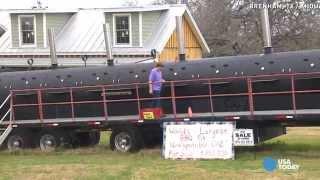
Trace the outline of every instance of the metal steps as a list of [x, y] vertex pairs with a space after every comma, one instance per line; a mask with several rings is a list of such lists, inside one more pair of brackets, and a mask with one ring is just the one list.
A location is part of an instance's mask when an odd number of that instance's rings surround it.
[[[9, 120], [9, 124], [3, 127], [7, 127], [5, 128], [1, 127], [0, 130], [0, 148], [4, 142], [11, 132], [13, 128], [11, 122], [11, 108], [9, 108], [0, 120], [0, 125], [4, 125], [7, 120], [5, 120], [8, 115], [10, 114]], [[3, 108], [6, 103], [10, 102], [11, 95], [12, 94], [8, 95], [6, 99], [4, 100], [0, 106], [0, 111]]]
[[[0, 129], [0, 133], [1, 133], [0, 136], [0, 146], [2, 146], [3, 142], [4, 142], [11, 132], [13, 128], [12, 129], [12, 125], [7, 125], [9, 126], [5, 129]], [[1, 132], [2, 131], [2, 134]]]

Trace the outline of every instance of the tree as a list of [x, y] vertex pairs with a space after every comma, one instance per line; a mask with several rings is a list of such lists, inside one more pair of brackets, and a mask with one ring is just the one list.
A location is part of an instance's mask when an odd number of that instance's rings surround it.
[[[196, 0], [190, 1], [189, 5], [204, 36], [212, 50], [212, 54], [209, 56], [219, 56], [241, 54], [261, 53], [263, 48], [263, 38], [261, 24], [260, 13], [261, 9], [250, 7], [251, 2], [242, 0]], [[269, 9], [273, 46], [275, 51], [283, 51], [303, 49], [309, 49], [320, 48], [320, 42], [319, 38], [316, 38], [320, 29], [319, 18], [319, 9], [307, 9], [299, 7], [295, 7], [293, 8], [284, 8], [286, 9], [273, 8]], [[299, 0], [291, 0], [286, 2], [296, 6], [300, 3], [311, 3], [315, 1], [311, 0], [303, 1]], [[277, 0], [269, 0], [268, 3], [273, 3], [278, 2]]]

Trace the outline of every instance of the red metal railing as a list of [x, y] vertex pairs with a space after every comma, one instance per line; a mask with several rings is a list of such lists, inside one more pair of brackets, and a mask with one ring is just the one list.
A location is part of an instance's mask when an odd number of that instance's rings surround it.
[[[269, 95], [292, 94], [292, 106], [293, 114], [296, 115], [297, 108], [296, 99], [296, 94], [309, 93], [320, 93], [320, 90], [314, 89], [296, 91], [295, 86], [295, 80], [297, 77], [314, 76], [320, 76], [320, 72], [316, 72], [312, 73], [279, 74], [269, 75], [246, 76], [236, 77], [212, 78], [169, 81], [165, 82], [165, 84], [169, 84], [170, 88], [170, 96], [163, 96], [158, 99], [171, 100], [172, 104], [172, 111], [175, 119], [177, 116], [176, 100], [183, 99], [206, 98], [210, 99], [210, 113], [215, 113], [213, 102], [215, 97], [248, 96], [248, 107], [250, 114], [250, 118], [254, 120], [255, 113], [254, 96], [261, 95]], [[132, 83], [130, 84], [121, 84], [103, 85], [91, 86], [73, 87], [51, 88], [39, 88], [31, 89], [11, 90], [10, 93], [12, 98], [11, 103], [12, 113], [12, 119], [15, 120], [14, 109], [20, 107], [29, 107], [31, 106], [38, 107], [38, 115], [41, 123], [45, 122], [43, 107], [51, 105], [70, 105], [71, 111], [71, 115], [72, 120], [76, 120], [75, 109], [75, 105], [80, 104], [103, 104], [103, 111], [105, 119], [108, 120], [108, 104], [120, 102], [136, 102], [139, 115], [142, 107], [142, 102], [156, 99], [157, 98], [145, 97], [141, 97], [140, 92], [142, 87], [146, 87], [149, 83]], [[291, 81], [291, 91], [283, 91], [257, 92], [253, 92], [253, 80], [261, 79], [270, 77], [275, 78], [283, 78]], [[247, 92], [243, 92], [223, 94], [218, 94], [212, 91], [212, 85], [216, 82], [232, 80], [242, 80], [246, 81], [247, 87]], [[208, 83], [208, 93], [203, 95], [177, 96], [175, 90], [176, 85], [179, 83], [193, 83], [198, 82]], [[74, 101], [74, 92], [91, 88], [101, 88], [101, 100], [83, 101]], [[136, 93], [136, 98], [132, 98], [111, 100], [106, 97], [107, 90], [118, 88], [128, 88], [129, 85], [129, 89], [135, 89]], [[48, 93], [48, 91], [53, 91], [55, 90], [68, 92], [70, 99], [69, 101], [57, 102], [51, 103], [47, 102], [43, 102], [43, 98], [42, 94]], [[13, 100], [16, 95], [20, 93], [25, 93], [27, 92], [35, 92], [37, 96], [37, 102], [35, 103], [18, 104]]]

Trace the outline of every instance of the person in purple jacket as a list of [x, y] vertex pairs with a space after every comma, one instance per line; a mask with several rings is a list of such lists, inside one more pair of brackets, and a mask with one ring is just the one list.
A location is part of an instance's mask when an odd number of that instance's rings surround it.
[[154, 68], [150, 71], [149, 78], [149, 92], [152, 96], [153, 94], [153, 98], [158, 98], [153, 100], [153, 104], [152, 104], [154, 108], [159, 107], [161, 107], [161, 102], [160, 98], [159, 98], [161, 94], [162, 84], [165, 81], [162, 76], [162, 68], [164, 67], [162, 63], [161, 62], [157, 62]]

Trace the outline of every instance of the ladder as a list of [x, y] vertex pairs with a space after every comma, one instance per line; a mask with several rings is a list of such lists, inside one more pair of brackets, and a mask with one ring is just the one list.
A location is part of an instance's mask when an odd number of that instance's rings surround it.
[[[13, 128], [11, 122], [12, 119], [11, 106], [10, 107], [0, 120], [0, 148], [4, 142], [11, 132]], [[6, 103], [10, 102], [11, 95], [10, 93], [0, 106], [0, 110], [2, 110]], [[2, 125], [6, 118], [10, 113], [10, 117], [9, 119], [10, 123], [6, 127], [2, 128], [1, 129]]]

